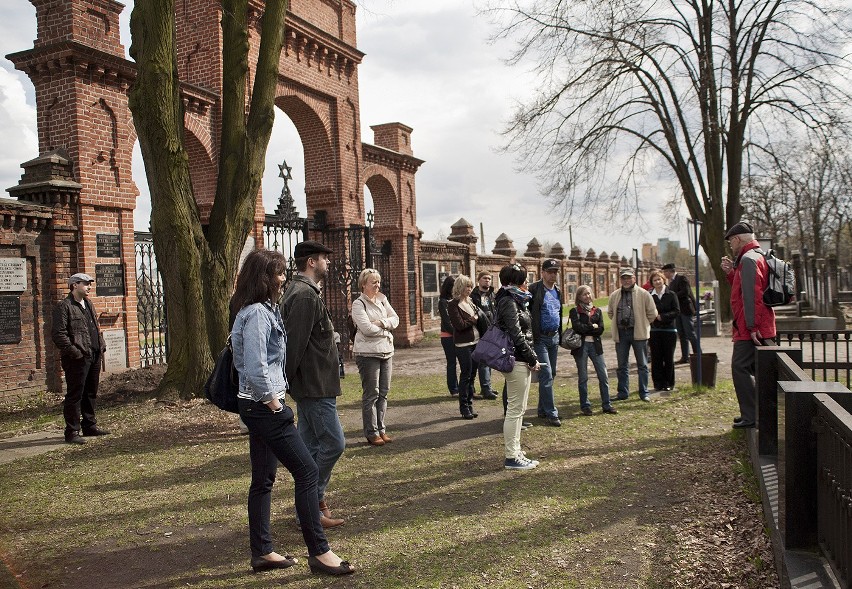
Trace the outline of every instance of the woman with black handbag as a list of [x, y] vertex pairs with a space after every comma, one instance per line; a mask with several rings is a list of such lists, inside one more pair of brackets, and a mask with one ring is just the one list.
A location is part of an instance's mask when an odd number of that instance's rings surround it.
[[592, 361], [598, 380], [603, 413], [617, 414], [617, 410], [611, 405], [607, 369], [604, 357], [601, 336], [604, 330], [603, 312], [593, 304], [592, 299], [591, 288], [586, 285], [580, 285], [575, 294], [575, 307], [570, 310], [569, 314], [572, 330], [582, 338], [582, 345], [578, 348], [571, 351], [576, 363], [578, 371], [578, 385], [581, 411], [583, 415], [591, 416], [593, 413], [588, 396], [588, 358]]
[[268, 250], [256, 250], [248, 255], [237, 278], [235, 290], [230, 302], [232, 322], [231, 340], [235, 367], [239, 374], [239, 391], [237, 397], [240, 415], [249, 430], [249, 447], [252, 475], [248, 498], [249, 536], [252, 556], [251, 565], [255, 572], [289, 567], [297, 563], [295, 558], [275, 553], [270, 532], [271, 493], [279, 460], [294, 478], [295, 504], [309, 556], [308, 563], [312, 572], [333, 575], [351, 574], [356, 569], [330, 550], [320, 519], [318, 492], [318, 467], [295, 428], [293, 411], [284, 403], [288, 384], [284, 371], [287, 337], [277, 303], [285, 278], [286, 260], [281, 253]]

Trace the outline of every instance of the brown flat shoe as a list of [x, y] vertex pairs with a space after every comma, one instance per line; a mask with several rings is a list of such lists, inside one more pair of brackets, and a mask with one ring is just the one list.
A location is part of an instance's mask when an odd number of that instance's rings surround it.
[[381, 439], [386, 443], [390, 443], [394, 440], [388, 435], [384, 432], [381, 432], [380, 435]]
[[378, 446], [382, 446], [385, 444], [385, 440], [383, 440], [381, 436], [377, 435], [373, 436], [367, 437], [367, 440], [370, 445]]
[[342, 526], [345, 522], [345, 520], [341, 518], [337, 518], [327, 517], [321, 514], [320, 518], [321, 524], [324, 529], [328, 529], [337, 527]]

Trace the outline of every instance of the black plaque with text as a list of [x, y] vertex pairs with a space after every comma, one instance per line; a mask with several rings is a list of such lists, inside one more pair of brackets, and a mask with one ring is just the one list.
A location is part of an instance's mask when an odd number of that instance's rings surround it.
[[121, 251], [120, 234], [96, 234], [96, 240], [97, 256], [104, 258], [121, 258]]
[[438, 292], [438, 284], [437, 269], [434, 264], [423, 264], [423, 291], [429, 293]]
[[22, 340], [21, 331], [21, 320], [20, 297], [16, 296], [0, 296], [0, 344], [13, 344], [18, 343]]
[[123, 264], [95, 264], [95, 283], [97, 296], [124, 296], [125, 292]]

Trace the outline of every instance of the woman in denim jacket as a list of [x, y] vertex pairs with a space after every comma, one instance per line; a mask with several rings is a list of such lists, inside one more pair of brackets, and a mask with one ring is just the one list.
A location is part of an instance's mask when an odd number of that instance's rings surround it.
[[294, 411], [284, 404], [287, 384], [284, 368], [286, 353], [286, 334], [276, 302], [285, 279], [286, 260], [282, 254], [268, 250], [257, 250], [248, 255], [239, 274], [230, 304], [230, 312], [233, 322], [231, 337], [235, 367], [239, 373], [238, 403], [240, 416], [249, 430], [249, 446], [252, 474], [248, 498], [248, 511], [252, 567], [255, 572], [292, 566], [298, 562], [293, 557], [280, 555], [274, 551], [270, 531], [271, 493], [279, 460], [292, 475], [295, 483], [295, 503], [309, 557], [308, 562], [312, 572], [336, 575], [353, 573], [354, 568], [331, 551], [321, 524], [317, 491], [318, 469], [294, 425]]

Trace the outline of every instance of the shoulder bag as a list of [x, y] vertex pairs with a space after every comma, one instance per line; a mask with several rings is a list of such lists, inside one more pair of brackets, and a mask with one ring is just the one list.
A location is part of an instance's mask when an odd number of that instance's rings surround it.
[[511, 372], [515, 366], [514, 350], [514, 346], [508, 334], [497, 326], [496, 324], [492, 324], [478, 342], [475, 347], [471, 355], [472, 359], [477, 362], [482, 363], [495, 370], [506, 373]]
[[234, 413], [239, 413], [237, 398], [239, 387], [238, 374], [233, 363], [233, 355], [229, 336], [225, 346], [217, 357], [213, 371], [204, 386], [204, 391], [206, 398], [220, 409]]

